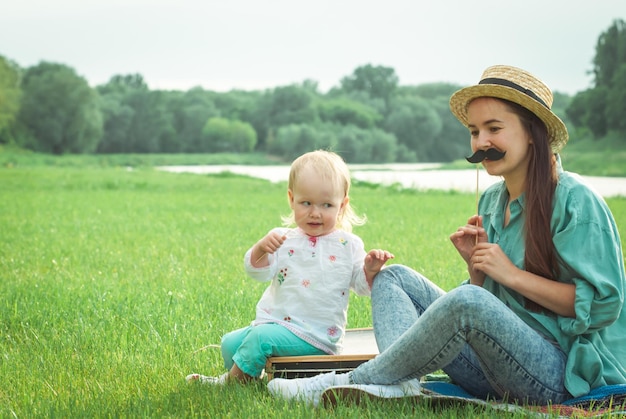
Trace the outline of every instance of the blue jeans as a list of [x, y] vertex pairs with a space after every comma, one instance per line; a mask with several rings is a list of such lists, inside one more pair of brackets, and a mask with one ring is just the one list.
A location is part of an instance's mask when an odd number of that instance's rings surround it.
[[442, 370], [457, 384], [475, 397], [543, 404], [548, 402], [559, 403], [571, 397], [563, 385], [567, 356], [558, 346], [530, 327], [496, 297], [481, 287], [470, 285], [463, 285], [447, 293], [418, 273], [402, 265], [390, 265], [376, 276], [372, 291], [373, 326], [380, 353], [375, 359], [361, 365], [352, 372], [352, 381], [357, 384], [394, 384]]

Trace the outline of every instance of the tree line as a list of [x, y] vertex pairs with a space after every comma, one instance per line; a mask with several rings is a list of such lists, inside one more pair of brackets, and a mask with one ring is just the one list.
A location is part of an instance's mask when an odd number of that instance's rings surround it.
[[[221, 93], [197, 87], [184, 91], [151, 90], [140, 74], [115, 75], [105, 84], [93, 87], [70, 66], [46, 61], [24, 69], [8, 58], [0, 56], [0, 144], [14, 144], [35, 151], [54, 154], [77, 153], [173, 153], [264, 152], [288, 161], [305, 152], [318, 148], [329, 148], [339, 152], [349, 163], [366, 163], [452, 161], [468, 153], [468, 131], [453, 117], [447, 105], [450, 95], [463, 86], [445, 83], [402, 86], [393, 68], [368, 64], [356, 68], [353, 73], [342, 78], [338, 86], [325, 93], [320, 92], [316, 82], [311, 80], [261, 91], [233, 91]], [[598, 39], [593, 66], [594, 86], [571, 97], [556, 91], [553, 109], [566, 123], [572, 136], [600, 138], [613, 131], [626, 134], [626, 29], [624, 21], [616, 20]]]

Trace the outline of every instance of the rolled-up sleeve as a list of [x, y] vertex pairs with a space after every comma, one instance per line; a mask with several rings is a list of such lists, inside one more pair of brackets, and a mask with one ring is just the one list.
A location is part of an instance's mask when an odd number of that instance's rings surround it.
[[624, 269], [619, 234], [609, 209], [604, 201], [588, 189], [576, 188], [570, 192], [567, 203], [557, 224], [553, 239], [560, 259], [561, 278], [565, 278], [576, 285], [575, 318], [560, 318], [559, 325], [563, 332], [570, 335], [579, 335], [588, 333], [607, 327], [619, 317], [624, 301]]

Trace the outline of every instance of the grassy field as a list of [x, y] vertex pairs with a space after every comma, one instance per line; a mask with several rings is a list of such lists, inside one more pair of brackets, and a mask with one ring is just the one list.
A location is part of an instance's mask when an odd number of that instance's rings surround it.
[[[242, 267], [243, 252], [271, 228], [280, 224], [280, 216], [287, 212], [285, 185], [230, 175], [206, 176], [164, 173], [148, 169], [70, 165], [1, 165], [0, 178], [0, 417], [374, 417], [495, 417], [494, 413], [461, 406], [442, 410], [405, 401], [373, 403], [358, 407], [339, 406], [333, 411], [288, 403], [269, 397], [263, 385], [230, 385], [226, 389], [188, 386], [183, 378], [192, 371], [212, 375], [223, 372], [220, 350], [204, 347], [218, 342], [225, 332], [247, 325], [253, 318], [255, 305], [266, 285], [247, 278]], [[418, 192], [358, 183], [351, 194], [357, 212], [367, 214], [369, 222], [355, 231], [364, 239], [367, 248], [382, 247], [396, 253], [395, 263], [403, 263], [421, 271], [446, 289], [452, 288], [467, 275], [447, 236], [473, 213], [474, 195], [446, 192]], [[351, 297], [349, 328], [372, 325], [368, 298]], [[626, 236], [626, 197], [607, 200], [620, 226], [622, 238]]]

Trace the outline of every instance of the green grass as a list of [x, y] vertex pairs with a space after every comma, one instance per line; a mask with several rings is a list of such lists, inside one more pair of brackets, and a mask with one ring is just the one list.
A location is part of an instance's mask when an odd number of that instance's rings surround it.
[[[279, 222], [287, 210], [285, 185], [231, 175], [205, 176], [159, 172], [147, 168], [132, 170], [94, 165], [51, 167], [40, 165], [0, 167], [0, 417], [409, 417], [498, 417], [491, 412], [465, 406], [440, 410], [408, 401], [372, 403], [364, 406], [312, 411], [309, 407], [270, 398], [262, 385], [243, 386], [233, 385], [220, 389], [186, 385], [183, 377], [192, 371], [211, 375], [223, 372], [220, 350], [201, 347], [218, 342], [224, 333], [248, 324], [253, 318], [256, 303], [266, 285], [246, 278], [241, 260], [248, 247]], [[466, 277], [465, 269], [447, 236], [474, 211], [474, 195], [445, 192], [420, 192], [356, 184], [351, 199], [358, 212], [367, 214], [369, 223], [356, 229], [368, 248], [383, 247], [396, 254], [395, 263], [404, 263], [421, 271], [448, 290]], [[349, 327], [371, 326], [370, 299], [351, 296]], [[607, 200], [626, 238], [626, 197]]]
[[0, 167], [39, 167], [43, 166], [66, 167], [150, 167], [168, 165], [214, 165], [231, 164], [254, 165], [288, 164], [261, 153], [224, 153], [202, 154], [99, 154], [79, 155], [75, 154], [53, 155], [38, 153], [15, 147], [0, 144]]

